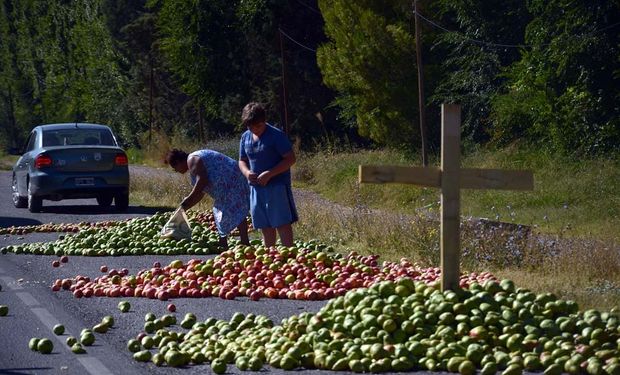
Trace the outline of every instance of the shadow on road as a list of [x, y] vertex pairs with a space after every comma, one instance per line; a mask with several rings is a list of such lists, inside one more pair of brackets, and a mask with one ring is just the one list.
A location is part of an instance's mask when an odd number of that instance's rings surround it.
[[27, 375], [31, 374], [36, 373], [39, 371], [46, 370], [53, 370], [53, 368], [49, 367], [32, 367], [30, 368], [18, 368], [4, 369], [0, 369], [0, 375]]
[[[22, 226], [37, 225], [41, 224], [41, 222], [37, 220], [28, 218], [6, 217], [4, 217], [0, 216], [0, 228], [5, 228], [13, 226]], [[2, 373], [1, 371], [0, 374]]]
[[118, 212], [114, 206], [104, 208], [97, 205], [58, 205], [54, 206], [52, 205], [48, 206], [44, 205], [41, 210], [42, 213], [56, 213], [61, 214], [84, 215], [111, 214], [139, 214], [152, 215], [158, 212], [172, 211], [172, 208], [164, 207], [129, 206], [127, 210], [123, 212]]

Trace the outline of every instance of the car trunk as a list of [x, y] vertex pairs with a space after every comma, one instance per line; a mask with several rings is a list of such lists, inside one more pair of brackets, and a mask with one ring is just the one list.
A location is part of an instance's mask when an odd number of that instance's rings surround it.
[[48, 156], [52, 159], [52, 167], [55, 171], [66, 172], [100, 172], [112, 170], [116, 166], [115, 159], [117, 155], [125, 155], [121, 149], [116, 147], [111, 147], [99, 146], [95, 147], [89, 146], [82, 146], [70, 147], [64, 146], [61, 148], [53, 147], [47, 148], [44, 154]]

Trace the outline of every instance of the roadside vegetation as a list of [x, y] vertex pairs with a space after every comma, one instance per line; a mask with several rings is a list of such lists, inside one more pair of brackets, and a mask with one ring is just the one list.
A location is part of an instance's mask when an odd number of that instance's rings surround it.
[[[535, 190], [531, 192], [512, 192], [463, 190], [461, 206], [462, 218], [462, 266], [464, 270], [477, 272], [490, 271], [500, 277], [510, 278], [520, 286], [539, 292], [550, 291], [562, 297], [576, 300], [584, 308], [609, 309], [620, 306], [620, 233], [616, 230], [620, 224], [620, 198], [616, 193], [620, 187], [620, 162], [617, 157], [585, 159], [547, 154], [535, 149], [513, 147], [500, 150], [479, 150], [468, 152], [463, 158], [462, 166], [486, 168], [533, 169], [535, 177]], [[299, 192], [297, 202], [301, 220], [295, 227], [297, 237], [304, 239], [318, 239], [344, 252], [354, 250], [362, 254], [379, 254], [383, 260], [396, 260], [405, 257], [426, 266], [439, 264], [438, 190], [400, 185], [359, 185], [357, 181], [357, 166], [361, 164], [387, 164], [420, 165], [418, 161], [396, 151], [386, 150], [362, 150], [344, 146], [322, 146], [311, 152], [300, 153], [293, 169], [293, 185]], [[161, 163], [161, 157], [169, 147], [180, 147], [189, 151], [200, 148], [212, 148], [236, 158], [237, 138], [215, 140], [202, 145], [180, 140], [154, 142], [150, 151], [129, 150], [140, 163], [162, 168], [133, 168], [131, 198], [136, 203], [174, 208], [189, 191], [188, 177], [177, 174]], [[209, 199], [201, 202], [201, 208], [210, 209]]]
[[4, 150], [0, 150], [0, 170], [11, 170], [18, 158], [17, 156], [9, 155], [5, 153], [4, 154]]

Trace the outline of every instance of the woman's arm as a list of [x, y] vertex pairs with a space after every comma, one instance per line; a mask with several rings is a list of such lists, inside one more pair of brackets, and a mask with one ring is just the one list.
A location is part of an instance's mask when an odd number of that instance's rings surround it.
[[189, 209], [198, 203], [204, 196], [204, 189], [209, 183], [206, 169], [203, 163], [198, 156], [193, 156], [188, 159], [188, 165], [189, 171], [191, 175], [195, 176], [195, 183], [193, 188], [189, 195], [183, 199], [181, 203], [181, 207], [185, 210]]
[[296, 161], [296, 157], [294, 151], [291, 151], [283, 155], [283, 158], [277, 165], [270, 169], [261, 173], [257, 179], [258, 183], [262, 186], [264, 186], [268, 183], [270, 179], [290, 169], [290, 168]]
[[246, 178], [250, 183], [255, 184], [257, 181], [257, 177], [256, 173], [252, 172], [250, 168], [248, 159], [246, 158], [241, 158], [238, 163], [241, 172]]

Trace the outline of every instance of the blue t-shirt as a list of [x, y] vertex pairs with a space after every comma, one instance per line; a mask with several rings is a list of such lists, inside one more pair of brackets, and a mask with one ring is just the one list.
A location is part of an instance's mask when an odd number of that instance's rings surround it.
[[[250, 168], [253, 172], [259, 174], [274, 167], [283, 159], [283, 155], [289, 153], [292, 149], [291, 143], [287, 137], [282, 131], [267, 123], [265, 130], [256, 142], [253, 139], [253, 134], [248, 130], [242, 134], [240, 142], [240, 159], [249, 159]], [[291, 185], [291, 179], [290, 169], [280, 174], [275, 176], [269, 180], [269, 184], [280, 184]]]

